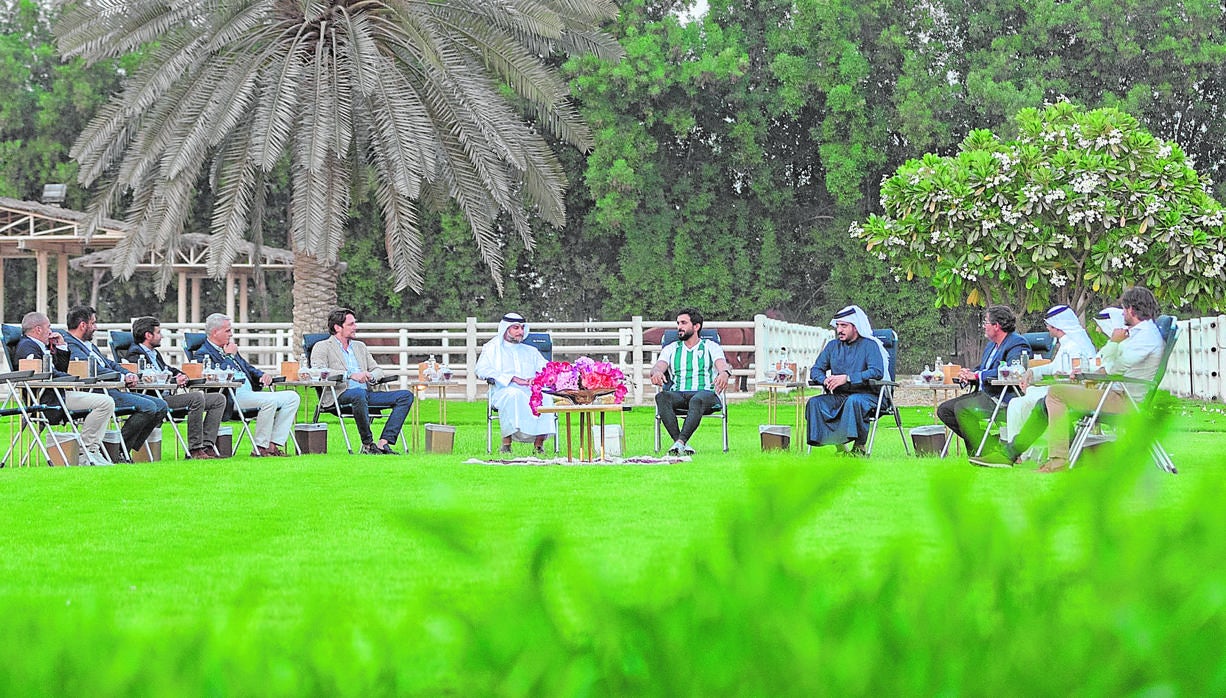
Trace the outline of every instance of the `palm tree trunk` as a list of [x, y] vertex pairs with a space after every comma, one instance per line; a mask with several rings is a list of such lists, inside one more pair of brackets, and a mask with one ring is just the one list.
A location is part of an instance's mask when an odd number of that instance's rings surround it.
[[327, 314], [337, 307], [337, 286], [339, 271], [335, 265], [327, 265], [313, 256], [295, 250], [293, 273], [293, 329], [292, 346], [301, 351], [303, 337], [306, 333], [326, 331], [325, 325]]

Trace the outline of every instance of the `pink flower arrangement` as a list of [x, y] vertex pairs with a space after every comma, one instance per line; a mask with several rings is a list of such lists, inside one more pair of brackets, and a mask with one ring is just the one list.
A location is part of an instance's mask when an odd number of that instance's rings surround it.
[[628, 390], [623, 372], [616, 366], [608, 362], [599, 362], [585, 356], [578, 358], [574, 363], [550, 361], [534, 377], [531, 383], [531, 392], [529, 404], [534, 414], [539, 415], [538, 409], [543, 403], [543, 394], [567, 390], [587, 389], [592, 390], [605, 390], [612, 389], [615, 403], [622, 403]]

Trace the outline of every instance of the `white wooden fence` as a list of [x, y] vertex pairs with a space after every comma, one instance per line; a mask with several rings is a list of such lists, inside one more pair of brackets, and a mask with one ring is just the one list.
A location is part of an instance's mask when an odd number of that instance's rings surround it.
[[[464, 398], [470, 401], [484, 397], [485, 385], [472, 371], [481, 348], [496, 332], [498, 322], [480, 322], [472, 316], [459, 323], [388, 323], [360, 322], [358, 338], [367, 343], [378, 362], [390, 373], [400, 377], [402, 386], [417, 375], [417, 364], [432, 356], [451, 367], [455, 377], [464, 387]], [[637, 315], [628, 321], [529, 323], [530, 331], [551, 333], [555, 360], [570, 360], [585, 355], [618, 363], [632, 384], [628, 399], [635, 405], [651, 400], [654, 392], [646, 378], [660, 345], [644, 343], [643, 332], [652, 328], [675, 328], [673, 321], [647, 321]], [[777, 361], [786, 347], [788, 360], [806, 367], [811, 365], [833, 333], [827, 329], [777, 321], [759, 315], [752, 321], [708, 322], [703, 327], [753, 329], [753, 344], [723, 344], [724, 352], [749, 352], [754, 358], [746, 367], [733, 370], [736, 377], [747, 377], [747, 393], [733, 393], [732, 398], [743, 398], [755, 391], [756, 383], [763, 380], [766, 363]], [[292, 346], [290, 323], [234, 323], [234, 338], [246, 360], [263, 370], [279, 371], [281, 361], [298, 359], [303, 353], [302, 345]], [[203, 332], [202, 323], [164, 323], [162, 353], [173, 363], [183, 362], [183, 332]], [[100, 324], [94, 340], [103, 347], [108, 343], [110, 330], [130, 330], [130, 324]]]
[[1223, 384], [1223, 377], [1226, 373], [1226, 314], [1179, 321], [1180, 334], [1169, 361], [1166, 373], [1161, 387], [1178, 396], [1220, 401], [1226, 398], [1226, 388]]

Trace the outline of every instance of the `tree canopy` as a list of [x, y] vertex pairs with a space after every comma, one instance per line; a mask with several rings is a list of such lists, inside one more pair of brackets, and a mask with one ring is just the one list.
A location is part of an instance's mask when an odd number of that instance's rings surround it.
[[1016, 139], [1005, 141], [985, 129], [970, 133], [955, 156], [926, 155], [906, 162], [882, 184], [881, 203], [885, 215], [874, 215], [850, 230], [898, 276], [930, 278], [942, 305], [1014, 303], [1028, 312], [1056, 303], [1068, 304], [1082, 314], [1091, 302], [1111, 298], [1128, 285], [1143, 284], [1174, 306], [1214, 307], [1226, 292], [1226, 235], [1222, 206], [1210, 195], [1211, 183], [1194, 169], [1178, 145], [1152, 137], [1133, 117], [1112, 108], [1084, 111], [1065, 101], [1041, 109], [1024, 109], [1016, 115]]

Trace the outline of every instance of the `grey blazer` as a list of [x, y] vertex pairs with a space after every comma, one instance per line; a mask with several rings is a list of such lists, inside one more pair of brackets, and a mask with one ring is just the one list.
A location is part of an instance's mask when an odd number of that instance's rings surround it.
[[[348, 376], [347, 365], [339, 342], [334, 336], [316, 343], [311, 350], [310, 361], [312, 368], [326, 367], [333, 372], [343, 372]], [[384, 372], [375, 362], [365, 344], [353, 339], [350, 343], [350, 348], [362, 370], [372, 374], [367, 388], [374, 391], [380, 388], [373, 384], [383, 378]], [[331, 390], [323, 390], [320, 396], [322, 409], [330, 409], [333, 403]]]

